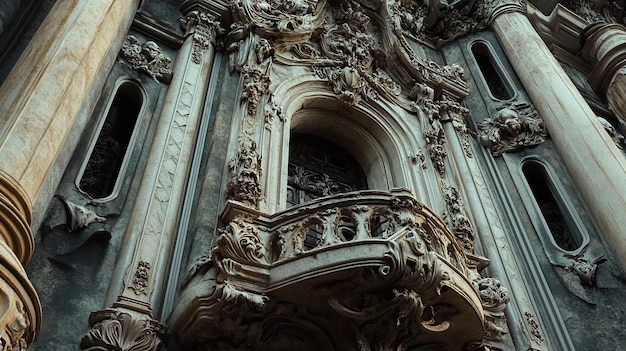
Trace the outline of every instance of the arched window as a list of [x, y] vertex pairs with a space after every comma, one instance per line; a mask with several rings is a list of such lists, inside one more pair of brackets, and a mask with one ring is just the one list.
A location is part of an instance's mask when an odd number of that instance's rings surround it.
[[106, 199], [115, 195], [118, 185], [119, 176], [128, 161], [128, 149], [135, 131], [135, 126], [141, 111], [144, 99], [141, 88], [135, 83], [125, 81], [119, 85], [114, 96], [107, 109], [106, 117], [99, 128], [97, 139], [91, 145], [89, 155], [79, 175], [77, 185], [81, 191], [93, 199]]
[[359, 165], [350, 154], [334, 143], [323, 138], [302, 134], [292, 134], [290, 140], [290, 147], [288, 173], [287, 206], [289, 207], [307, 202], [313, 199], [367, 188], [366, 180], [363, 172]]
[[583, 235], [580, 230], [574, 219], [575, 215], [567, 207], [563, 198], [556, 188], [544, 165], [536, 160], [529, 160], [523, 163], [522, 168], [523, 173], [549, 230], [554, 243], [561, 249], [567, 251], [574, 251], [581, 247], [584, 241]]
[[498, 62], [495, 60], [491, 50], [485, 42], [478, 41], [471, 44], [471, 52], [479, 68], [484, 81], [492, 96], [494, 98], [498, 100], [511, 100], [514, 96], [514, 91], [506, 79]]

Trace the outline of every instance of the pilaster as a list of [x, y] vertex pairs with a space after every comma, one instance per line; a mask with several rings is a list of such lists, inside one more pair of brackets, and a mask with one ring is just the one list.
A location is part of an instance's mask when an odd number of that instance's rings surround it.
[[[167, 92], [135, 204], [130, 216], [130, 221], [125, 237], [125, 244], [119, 254], [116, 270], [122, 273], [123, 279], [113, 282], [108, 291], [119, 293], [111, 308], [95, 312], [90, 319], [92, 330], [83, 340], [82, 349], [90, 349], [91, 341], [112, 325], [118, 325], [129, 332], [144, 333], [136, 330], [149, 330], [148, 335], [157, 336], [159, 340], [137, 346], [122, 346], [121, 350], [163, 350], [162, 338], [166, 335], [164, 329], [153, 316], [163, 298], [170, 255], [175, 240], [179, 214], [184, 199], [184, 195], [203, 106], [214, 57], [214, 42], [221, 29], [218, 22], [205, 12], [195, 10], [190, 12], [180, 21], [186, 31], [186, 37], [176, 59], [171, 83]], [[124, 332], [118, 337], [108, 341], [107, 345], [117, 346]]]

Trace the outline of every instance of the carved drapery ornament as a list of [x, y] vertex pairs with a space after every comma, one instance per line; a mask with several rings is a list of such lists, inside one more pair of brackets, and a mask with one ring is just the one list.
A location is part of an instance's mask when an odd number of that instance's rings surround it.
[[538, 117], [537, 111], [530, 105], [526, 103], [520, 103], [516, 104], [511, 104], [500, 107], [493, 118], [487, 118], [481, 122], [476, 123], [480, 132], [480, 142], [484, 147], [489, 148], [494, 156], [499, 156], [506, 152], [512, 152], [543, 143], [549, 135], [542, 119]]
[[172, 60], [165, 56], [159, 46], [154, 41], [148, 41], [142, 44], [136, 36], [132, 35], [128, 35], [125, 39], [119, 55], [120, 61], [132, 69], [137, 70], [146, 74], [153, 78], [154, 80], [162, 83], [169, 84], [172, 77], [172, 71], [169, 67]]
[[185, 16], [179, 18], [179, 22], [183, 29], [186, 31], [187, 35], [191, 35], [193, 40], [192, 61], [197, 64], [201, 63], [203, 58], [204, 52], [208, 49], [210, 45], [215, 44], [217, 37], [223, 34], [224, 32], [219, 22], [210, 15], [201, 11], [193, 10]]
[[108, 351], [112, 350], [125, 351], [166, 351], [164, 340], [167, 333], [167, 328], [154, 320], [143, 315], [139, 318], [133, 314], [120, 311], [116, 309], [105, 309], [91, 313], [89, 320], [91, 328], [87, 335], [83, 337], [80, 344], [81, 350], [92, 351]]

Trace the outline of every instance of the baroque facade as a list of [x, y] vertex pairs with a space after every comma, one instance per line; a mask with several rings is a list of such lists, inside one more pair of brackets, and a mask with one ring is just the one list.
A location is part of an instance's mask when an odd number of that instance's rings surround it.
[[620, 1], [480, 0], [83, 0], [65, 1], [7, 0], [0, 5], [0, 350], [343, 350], [391, 351], [396, 350], [563, 350], [616, 349], [626, 338], [622, 324], [626, 310], [626, 36], [624, 4]]

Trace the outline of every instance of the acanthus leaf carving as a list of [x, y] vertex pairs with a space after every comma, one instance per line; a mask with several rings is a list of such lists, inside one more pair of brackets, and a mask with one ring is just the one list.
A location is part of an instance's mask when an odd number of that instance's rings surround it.
[[535, 146], [544, 142], [549, 135], [543, 121], [538, 115], [536, 110], [529, 103], [511, 103], [506, 105], [501, 106], [495, 114], [493, 118], [489, 118], [477, 123], [478, 128], [480, 131], [479, 138], [480, 142], [484, 147], [489, 148], [494, 156], [499, 156], [506, 152], [513, 152], [523, 148]]
[[220, 254], [213, 253], [217, 260], [226, 257], [245, 264], [267, 264], [267, 254], [265, 246], [261, 239], [259, 232], [256, 226], [252, 223], [250, 219], [243, 217], [237, 217], [230, 221], [224, 229], [221, 229], [217, 241], [218, 245], [215, 250]]
[[192, 36], [193, 45], [192, 54], [192, 61], [196, 64], [201, 64], [204, 53], [211, 45], [216, 43], [217, 38], [225, 33], [224, 29], [221, 27], [220, 22], [206, 12], [194, 10], [189, 13], [185, 16], [179, 18], [179, 23], [186, 32], [187, 34]]
[[142, 72], [148, 75], [158, 82], [169, 84], [172, 77], [172, 71], [169, 67], [171, 59], [165, 56], [159, 46], [153, 41], [148, 41], [142, 44], [136, 36], [132, 35], [127, 35], [124, 40], [120, 53], [119, 52], [120, 61], [132, 69]]
[[166, 351], [164, 339], [168, 332], [166, 327], [162, 325], [158, 322], [147, 316], [138, 316], [129, 312], [125, 312], [112, 308], [93, 312], [89, 318], [90, 330], [82, 339], [80, 344], [81, 350], [92, 351], [107, 351], [111, 350], [128, 351]]

